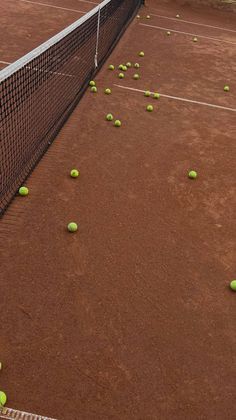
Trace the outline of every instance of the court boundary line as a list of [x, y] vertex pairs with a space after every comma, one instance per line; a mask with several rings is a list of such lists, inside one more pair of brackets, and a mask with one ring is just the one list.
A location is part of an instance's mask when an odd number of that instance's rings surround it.
[[[87, 12], [82, 11], [74, 9], [66, 8], [58, 6], [46, 4], [46, 3], [37, 2], [29, 0], [19, 0], [19, 1], [32, 4], [48, 7], [59, 9], [67, 11], [75, 12], [83, 14], [86, 14]], [[95, 3], [96, 5], [98, 4], [96, 3]]]
[[[181, 97], [169, 95], [161, 93], [160, 92], [160, 97], [164, 97], [166, 98], [189, 103], [205, 106], [218, 109], [234, 112], [236, 112], [236, 108], [232, 108], [214, 104], [200, 101], [194, 100], [189, 99]], [[145, 90], [143, 90], [126, 86], [124, 86], [117, 84], [113, 84], [113, 85], [122, 89], [128, 90], [136, 92], [145, 93]], [[151, 95], [155, 93], [150, 91]]]
[[0, 60], [0, 64], [6, 64], [9, 65], [13, 63], [9, 62], [8, 62]]
[[207, 27], [210, 28], [222, 30], [224, 31], [236, 33], [236, 30], [228, 29], [211, 25], [201, 23], [185, 20], [180, 18], [176, 18], [164, 16], [163, 15], [155, 14], [150, 12], [151, 17], [152, 16], [155, 16], [161, 18], [175, 21], [180, 22], [186, 23], [194, 25]]
[[147, 27], [161, 30], [170, 31], [174, 33], [177, 33], [191, 36], [206, 39], [211, 40], [216, 42], [227, 43], [232, 45], [236, 45], [236, 42], [229, 41], [212, 37], [210, 37], [203, 35], [199, 35], [195, 33], [191, 33], [182, 31], [175, 30], [170, 28], [166, 28], [153, 25], [146, 24], [142, 23], [139, 23], [140, 26], [144, 26]]

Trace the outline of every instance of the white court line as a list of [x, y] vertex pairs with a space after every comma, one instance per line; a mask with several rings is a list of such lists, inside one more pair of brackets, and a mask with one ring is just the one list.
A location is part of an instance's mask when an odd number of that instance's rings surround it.
[[175, 30], [168, 28], [161, 27], [152, 25], [144, 24], [140, 23], [139, 25], [151, 28], [153, 28], [168, 31], [170, 31], [174, 33], [177, 33], [186, 35], [195, 36], [199, 38], [208, 39], [214, 41], [223, 43], [227, 43], [231, 44], [236, 45], [236, 42], [229, 41], [212, 37], [210, 37], [202, 35], [198, 35], [195, 33], [190, 33], [182, 31]]
[[58, 6], [46, 4], [45, 3], [37, 2], [29, 0], [18, 0], [20, 1], [32, 4], [44, 6], [58, 9], [74, 12], [85, 14], [88, 13], [83, 11], [67, 8], [66, 8]]
[[172, 20], [180, 22], [188, 23], [189, 24], [201, 26], [210, 28], [217, 29], [230, 32], [236, 33], [236, 30], [228, 29], [211, 25], [199, 23], [182, 19], [178, 18], [169, 17], [157, 14], [154, 14], [150, 12], [151, 16], [154, 16], [159, 17], [165, 19]]
[[[74, 75], [70, 74], [63, 73], [50, 71], [46, 70], [42, 70], [37, 68], [38, 67], [34, 67], [26, 66], [27, 69], [35, 71], [43, 72], [56, 75], [60, 75], [68, 77], [75, 77]], [[2, 61], [0, 61], [0, 63], [1, 63], [9, 65], [13, 63]]]
[[[187, 99], [185, 98], [174, 96], [163, 94], [160, 93], [160, 96], [163, 97], [170, 99], [173, 99], [179, 101], [191, 103], [199, 105], [207, 106], [208, 107], [215, 108], [223, 110], [231, 111], [232, 112], [236, 112], [236, 108], [231, 108], [223, 106], [213, 104], [199, 101]], [[144, 93], [146, 91], [141, 89], [133, 88], [116, 84], [114, 84], [114, 86], [127, 90]], [[152, 94], [154, 94], [154, 92], [149, 92]]]
[[100, 4], [98, 3], [87, 0], [77, 0], [80, 2], [88, 3], [96, 5]]

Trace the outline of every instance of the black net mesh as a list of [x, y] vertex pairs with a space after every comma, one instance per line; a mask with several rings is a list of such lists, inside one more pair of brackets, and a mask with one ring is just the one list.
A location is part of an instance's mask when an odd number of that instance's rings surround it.
[[[66, 31], [64, 36], [52, 43], [48, 40], [48, 46], [43, 44], [41, 54], [40, 47], [33, 51], [27, 62], [16, 70], [9, 65], [9, 74], [3, 70], [4, 75], [1, 79], [0, 92], [1, 107], [0, 114], [0, 214], [2, 214], [22, 183], [51, 143], [81, 97], [89, 80], [100, 67], [136, 11], [140, 4], [140, 0], [112, 0], [106, 4], [102, 3], [100, 11], [96, 8], [84, 17], [78, 20], [71, 31]], [[96, 46], [98, 54], [97, 58], [98, 66], [95, 70]], [[99, 23], [99, 36], [97, 40], [98, 21]]]

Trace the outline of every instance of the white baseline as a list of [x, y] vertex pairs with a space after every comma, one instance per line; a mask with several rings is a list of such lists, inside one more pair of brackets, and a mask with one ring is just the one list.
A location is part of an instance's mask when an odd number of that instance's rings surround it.
[[216, 29], [224, 31], [236, 33], [236, 30], [229, 29], [221, 27], [211, 25], [200, 23], [195, 22], [182, 19], [178, 18], [169, 17], [157, 14], [150, 13], [151, 16], [159, 17], [159, 18], [171, 20], [181, 22], [190, 24], [200, 26]]
[[211, 40], [217, 42], [226, 43], [234, 45], [236, 45], [236, 42], [229, 41], [212, 37], [210, 37], [202, 35], [198, 35], [195, 33], [190, 33], [182, 31], [175, 30], [168, 28], [152, 25], [151, 25], [140, 23], [139, 25], [147, 27], [161, 30], [170, 31], [174, 33], [184, 34], [185, 35], [196, 36], [199, 38], [201, 38]]
[[[184, 102], [191, 103], [195, 104], [209, 107], [224, 110], [234, 112], [236, 112], [236, 108], [232, 108], [218, 105], [204, 102], [199, 101], [195, 100], [192, 100], [180, 97], [160, 93], [160, 96], [166, 98]], [[140, 92], [143, 93], [146, 91], [140, 89], [124, 86], [117, 84], [115, 84], [113, 85], [119, 88], [136, 92]], [[155, 92], [149, 92], [152, 94]]]
[[32, 4], [37, 5], [48, 7], [59, 9], [67, 11], [75, 12], [83, 14], [88, 13], [86, 12], [74, 9], [67, 8], [53, 5], [48, 4], [39, 2], [37, 2], [29, 0], [20, 0], [20, 1]]

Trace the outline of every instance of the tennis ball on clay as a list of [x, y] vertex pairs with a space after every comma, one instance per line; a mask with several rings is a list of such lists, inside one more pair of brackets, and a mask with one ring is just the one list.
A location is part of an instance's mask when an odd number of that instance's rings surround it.
[[96, 86], [92, 86], [91, 88], [91, 92], [96, 93], [97, 91], [97, 87]]
[[180, 18], [180, 15], [178, 14], [177, 13], [176, 18]]
[[197, 36], [196, 38], [195, 36], [193, 39], [193, 42], [197, 42], [198, 40]]
[[153, 94], [153, 98], [155, 99], [159, 99], [160, 98], [160, 94], [156, 92], [156, 93]]
[[106, 88], [104, 92], [104, 93], [108, 95], [111, 94], [111, 89], [110, 88]]
[[192, 170], [188, 173], [188, 177], [191, 179], [196, 179], [197, 177], [197, 172], [193, 170]]
[[76, 232], [78, 228], [77, 224], [74, 222], [70, 222], [67, 227], [68, 231], [71, 232]]
[[93, 86], [97, 86], [96, 85], [95, 81], [90, 81], [89, 84], [91, 87]]
[[146, 19], [150, 19], [150, 15], [148, 15], [147, 14]]
[[140, 19], [140, 15], [137, 15], [137, 19]]
[[122, 73], [119, 73], [118, 77], [121, 79], [122, 79], [126, 76]]
[[0, 407], [2, 407], [6, 404], [7, 400], [7, 397], [5, 393], [6, 392], [0, 391]]
[[136, 68], [140, 68], [140, 67], [139, 63], [135, 63], [134, 66]]
[[136, 80], [138, 80], [140, 76], [138, 75], [140, 74], [134, 74], [133, 78]]
[[70, 173], [70, 176], [73, 178], [77, 178], [80, 174], [80, 172], [76, 169], [72, 169]]
[[140, 53], [139, 51], [139, 56], [142, 57], [144, 57], [144, 52], [142, 50]]
[[153, 106], [152, 105], [148, 105], [146, 108], [146, 109], [148, 112], [152, 112], [153, 110]]
[[123, 70], [123, 64], [120, 64], [118, 67], [119, 70]]
[[114, 65], [109, 65], [108, 69], [110, 70], [114, 70], [115, 69]]
[[168, 31], [166, 32], [169, 37], [171, 34], [171, 33], [172, 32]]
[[127, 71], [127, 66], [125, 64], [123, 67], [123, 71]]
[[108, 115], [107, 113], [106, 120], [108, 121], [112, 121], [113, 119], [113, 115], [109, 113]]
[[131, 68], [132, 66], [131, 62], [127, 62], [126, 65], [127, 68]]
[[228, 88], [230, 87], [226, 85], [224, 87], [224, 91], [227, 92], [231, 89]]
[[115, 127], [120, 127], [121, 125], [121, 121], [120, 120], [116, 120], [114, 123]]
[[151, 93], [150, 91], [145, 91], [144, 96], [148, 97], [152, 94]]
[[230, 288], [234, 291], [236, 292], [236, 280], [232, 280], [230, 284]]
[[19, 188], [19, 195], [23, 196], [27, 196], [29, 193], [29, 189], [27, 187], [23, 186]]

